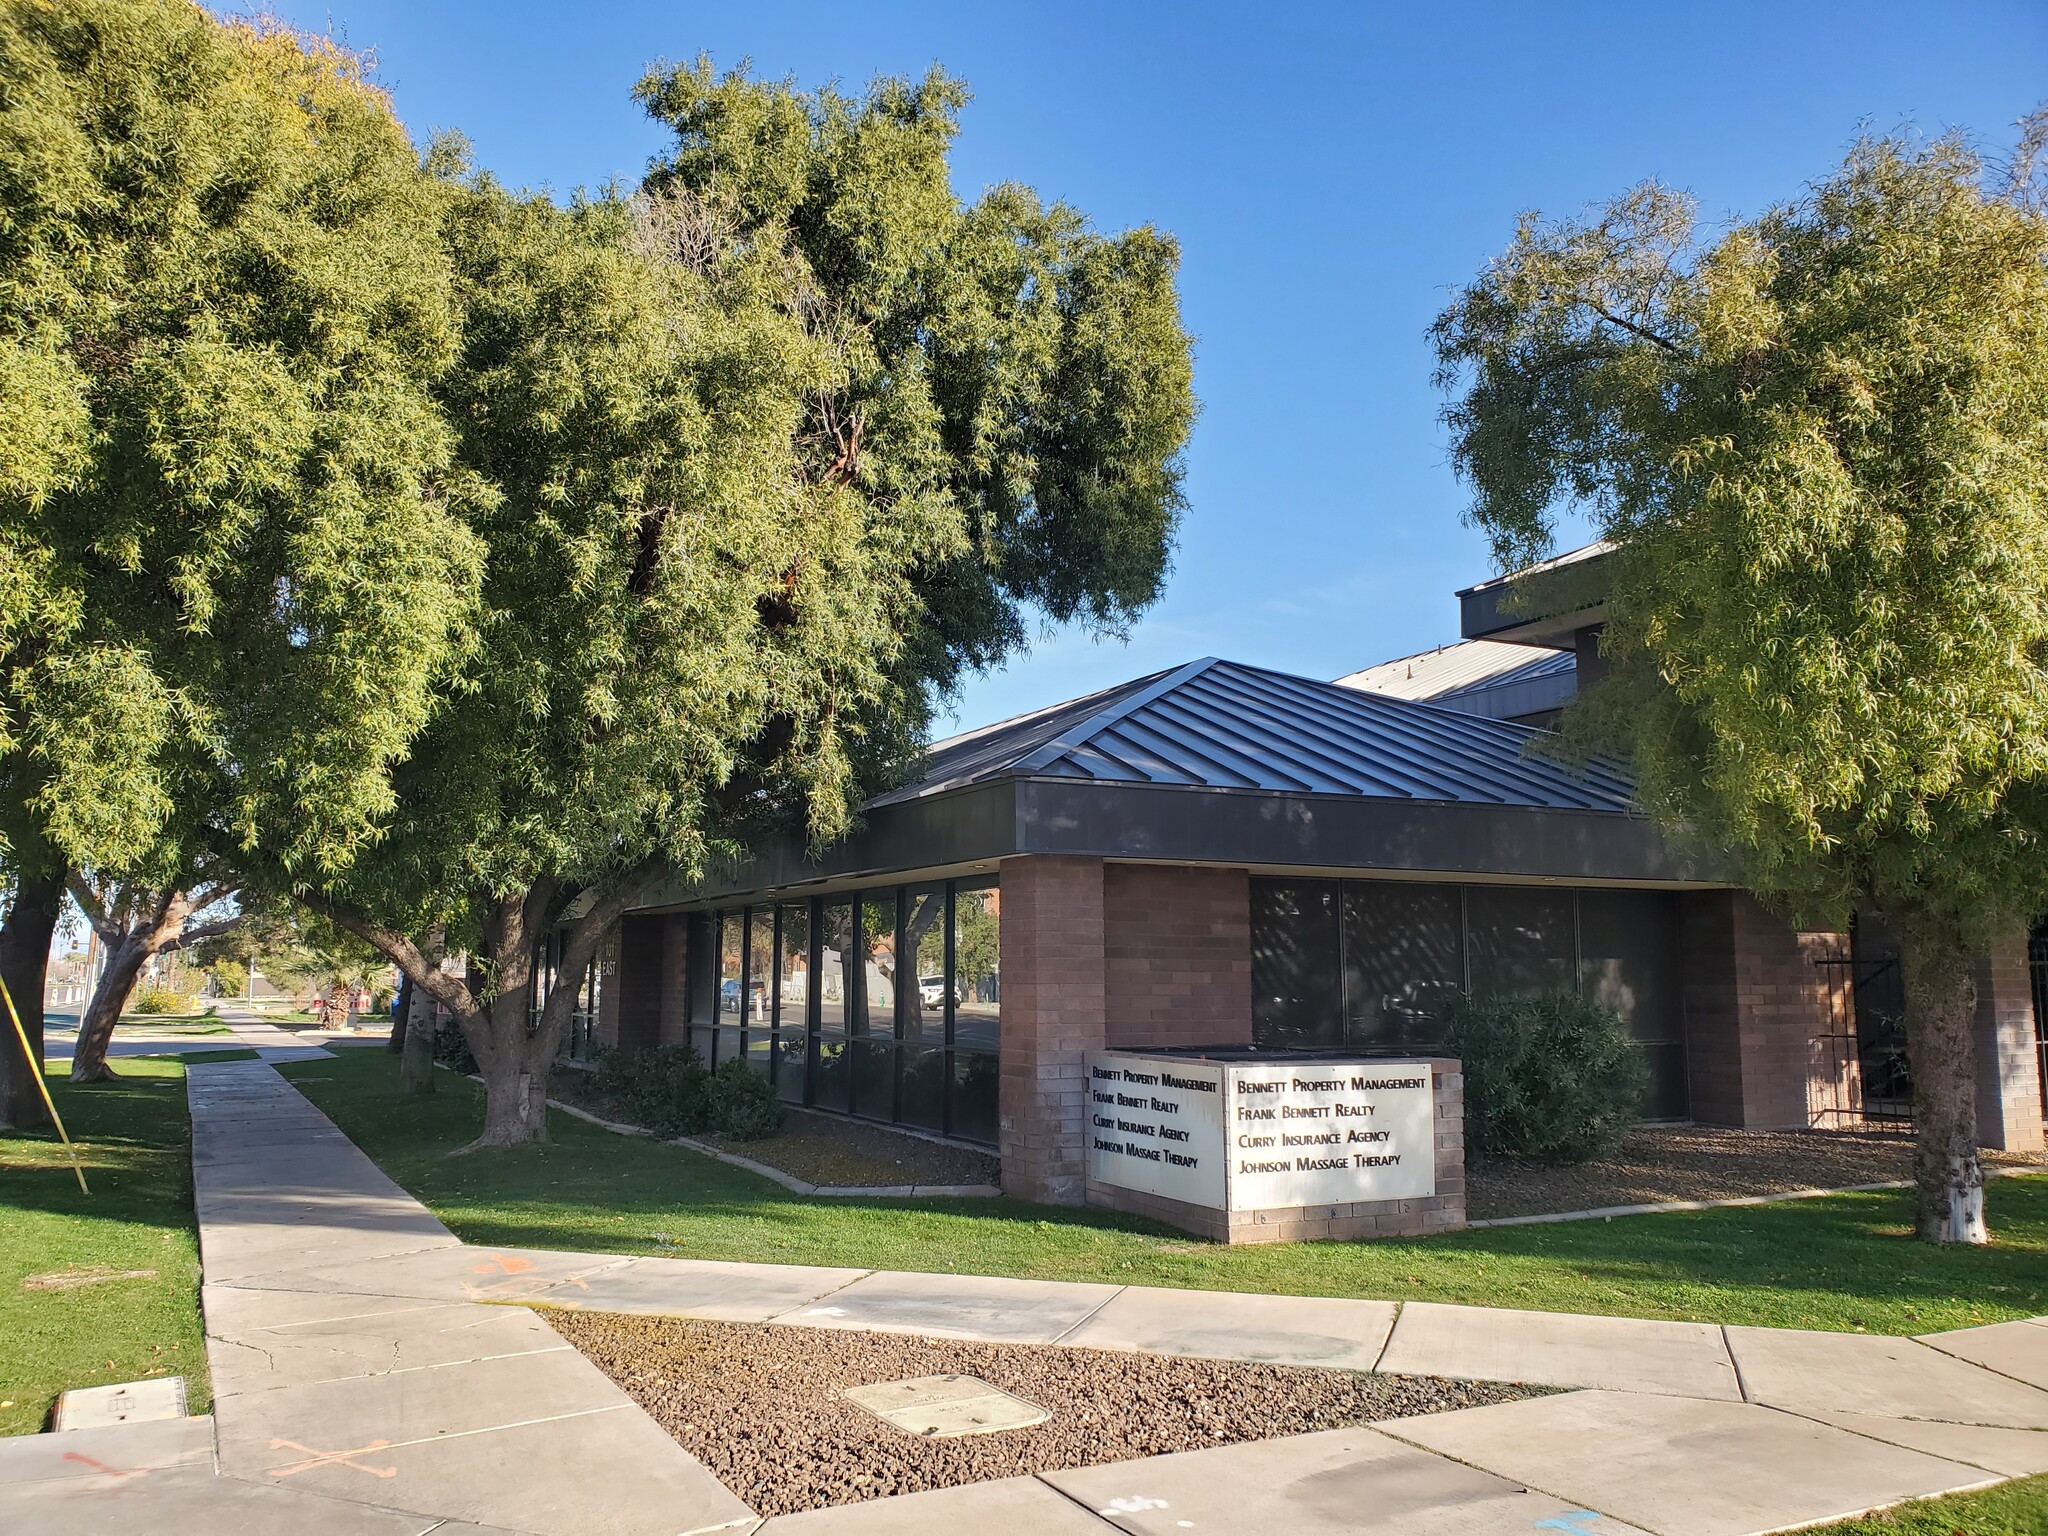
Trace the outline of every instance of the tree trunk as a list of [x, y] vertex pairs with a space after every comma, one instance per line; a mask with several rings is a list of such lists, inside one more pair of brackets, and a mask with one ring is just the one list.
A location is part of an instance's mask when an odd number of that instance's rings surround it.
[[434, 1062], [437, 1004], [421, 987], [412, 984], [408, 977], [401, 1068], [403, 1082], [412, 1092], [424, 1094], [436, 1091]]
[[536, 1032], [528, 1029], [526, 990], [523, 984], [493, 996], [473, 1027], [465, 1020], [465, 1032], [486, 1087], [485, 1128], [476, 1140], [460, 1150], [466, 1152], [491, 1147], [509, 1147], [547, 1141], [547, 1085], [558, 1043], [545, 1028]]
[[401, 975], [392, 1013], [392, 1027], [387, 1046], [388, 1051], [403, 1057], [405, 1044], [408, 1034], [409, 1017], [415, 989], [410, 977]]
[[44, 1055], [44, 1000], [49, 949], [63, 901], [65, 871], [59, 868], [49, 874], [19, 879], [4, 923], [0, 923], [0, 974], [27, 1036], [29, 1056], [25, 1058], [12, 1021], [0, 1013], [0, 1128], [27, 1129], [49, 1123], [38, 1082]]
[[130, 935], [108, 946], [105, 968], [82, 1017], [70, 1077], [74, 1083], [114, 1081], [117, 1077], [106, 1060], [118, 1020], [132, 995], [144, 965], [154, 951], [143, 939]]
[[1908, 1045], [1914, 1087], [1916, 1224], [1920, 1237], [1931, 1242], [1981, 1244], [1989, 1242], [1984, 1210], [1984, 1180], [1977, 1147], [1974, 1023], [1977, 998], [1974, 956], [1965, 945], [1908, 931], [1900, 934]]

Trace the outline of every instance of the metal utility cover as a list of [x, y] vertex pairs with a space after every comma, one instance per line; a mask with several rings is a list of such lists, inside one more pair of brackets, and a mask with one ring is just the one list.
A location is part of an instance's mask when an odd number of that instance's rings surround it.
[[186, 1412], [186, 1383], [181, 1375], [127, 1383], [69, 1390], [60, 1395], [53, 1423], [58, 1432], [104, 1427], [112, 1424], [183, 1418]]
[[843, 1396], [900, 1430], [919, 1437], [947, 1438], [1029, 1427], [1051, 1418], [1050, 1411], [972, 1376], [946, 1374], [844, 1389]]

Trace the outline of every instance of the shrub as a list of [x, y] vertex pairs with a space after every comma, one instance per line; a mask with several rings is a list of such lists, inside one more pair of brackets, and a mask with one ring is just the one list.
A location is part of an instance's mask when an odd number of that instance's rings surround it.
[[130, 1011], [138, 1014], [159, 1015], [179, 1014], [188, 1010], [188, 999], [181, 993], [169, 987], [153, 983], [144, 985], [137, 991]]
[[742, 1060], [736, 1059], [723, 1063], [710, 1078], [710, 1129], [737, 1140], [754, 1140], [775, 1134], [783, 1125], [784, 1109], [768, 1079]]
[[695, 1050], [685, 1044], [632, 1052], [605, 1050], [598, 1054], [592, 1074], [592, 1086], [635, 1123], [664, 1136], [699, 1134], [710, 1126], [711, 1080]]
[[434, 1042], [434, 1059], [465, 1075], [474, 1074], [477, 1070], [477, 1063], [459, 1026], [453, 1020], [442, 1022], [436, 1032]]
[[1551, 1162], [1582, 1162], [1612, 1151], [1639, 1116], [1648, 1088], [1648, 1072], [1641, 1048], [1631, 1037], [1625, 1020], [1613, 1010], [1564, 992], [1530, 996], [1452, 997], [1447, 1008], [1447, 1050], [1463, 1061], [1466, 1147], [1473, 1158], [1518, 1157]]

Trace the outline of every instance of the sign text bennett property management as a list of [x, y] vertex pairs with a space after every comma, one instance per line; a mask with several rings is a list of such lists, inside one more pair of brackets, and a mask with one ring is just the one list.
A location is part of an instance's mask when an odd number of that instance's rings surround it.
[[1425, 1197], [1435, 1192], [1432, 1072], [1427, 1061], [1311, 1061], [1276, 1063], [1206, 1062], [1114, 1051], [1088, 1057], [1089, 1178], [1193, 1204], [1238, 1211]]

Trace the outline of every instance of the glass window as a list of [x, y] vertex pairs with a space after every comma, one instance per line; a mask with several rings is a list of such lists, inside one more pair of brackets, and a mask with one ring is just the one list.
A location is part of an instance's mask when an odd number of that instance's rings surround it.
[[1580, 974], [1583, 997], [1621, 1012], [1644, 1050], [1651, 1074], [1651, 1094], [1643, 1112], [1649, 1118], [1672, 1119], [1686, 1115], [1688, 1099], [1676, 909], [1668, 892], [1587, 889], [1579, 893]]
[[1376, 1050], [1430, 1049], [1442, 1043], [1444, 1003], [1463, 986], [1459, 889], [1448, 885], [1366, 882], [1345, 884], [1342, 895], [1347, 1046]]
[[954, 898], [954, 946], [953, 996], [955, 1011], [953, 1040], [956, 1046], [988, 1051], [996, 1051], [1000, 1042], [999, 1006], [1000, 978], [999, 890], [992, 884], [957, 885]]
[[774, 908], [756, 907], [748, 911], [747, 990], [747, 1006], [743, 1026], [750, 1031], [767, 1031], [771, 1026], [772, 985], [776, 972], [774, 948]]
[[919, 1047], [906, 1044], [901, 1050], [898, 1122], [935, 1132], [943, 1132], [947, 1077], [946, 1051], [941, 1047]]
[[820, 1035], [813, 1040], [815, 1052], [811, 1068], [811, 1089], [813, 1106], [843, 1113], [849, 1108], [848, 1087], [849, 1065], [847, 1041], [843, 1035]]
[[719, 951], [719, 990], [718, 1023], [722, 1026], [737, 1026], [741, 1023], [742, 1003], [741, 993], [744, 945], [744, 924], [742, 911], [720, 913], [717, 920]]
[[1343, 1044], [1337, 887], [1333, 884], [1255, 880], [1251, 882], [1251, 954], [1254, 1038], [1262, 1046], [1298, 1049], [1337, 1048]]
[[688, 916], [686, 928], [687, 989], [689, 1023], [708, 1026], [715, 1022], [719, 984], [718, 955], [718, 925], [716, 915], [699, 913]]
[[775, 993], [772, 1003], [775, 1021], [773, 1078], [779, 1097], [788, 1102], [802, 1104], [808, 1057], [807, 1029], [810, 982], [810, 904], [794, 903], [781, 907], [777, 950]]
[[954, 1056], [955, 1066], [953, 1083], [952, 1134], [964, 1139], [990, 1144], [997, 1141], [999, 1083], [998, 1056], [992, 1051], [957, 1051]]
[[851, 1113], [873, 1119], [890, 1122], [895, 1116], [895, 1078], [896, 1046], [893, 1040], [885, 1038], [863, 1038], [851, 1042]]
[[858, 1036], [893, 1037], [895, 1028], [896, 965], [895, 960], [897, 905], [894, 891], [867, 894], [860, 903], [860, 949], [863, 954], [862, 985], [855, 1000], [851, 1032]]
[[820, 1028], [828, 1034], [841, 1034], [845, 1032], [856, 973], [852, 903], [828, 899], [821, 908], [821, 944], [817, 982]]
[[1471, 885], [1465, 889], [1471, 988], [1475, 996], [1575, 991], [1577, 987], [1573, 892], [1568, 889]]
[[945, 940], [945, 891], [942, 886], [912, 890], [906, 897], [903, 939], [904, 951], [915, 960], [914, 971], [906, 977], [900, 991], [901, 1037], [907, 1042], [935, 1044], [943, 1042], [946, 994]]

